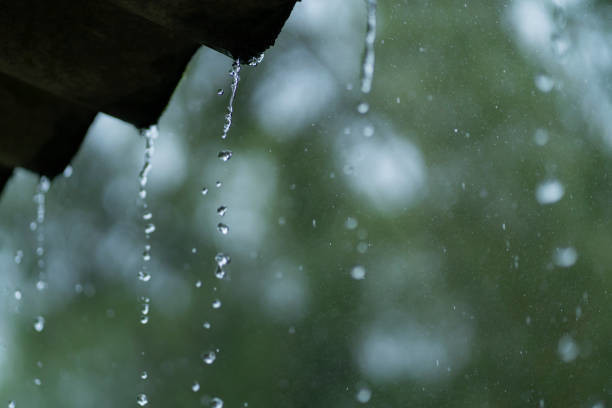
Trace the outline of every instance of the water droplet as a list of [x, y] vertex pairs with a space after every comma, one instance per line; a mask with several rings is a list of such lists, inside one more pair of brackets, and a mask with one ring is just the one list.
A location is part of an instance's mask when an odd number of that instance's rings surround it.
[[203, 328], [208, 329], [212, 328], [211, 327], [211, 324], [208, 322], [204, 322], [203, 324]]
[[39, 188], [42, 193], [47, 193], [50, 188], [50, 184], [51, 186], [50, 180], [45, 176], [41, 176], [39, 184]]
[[220, 300], [218, 299], [217, 299], [213, 301], [212, 304], [213, 309], [217, 309], [221, 308], [222, 304]]
[[212, 399], [210, 404], [211, 408], [222, 408], [223, 406], [223, 402], [220, 398], [216, 397], [212, 398]]
[[149, 317], [145, 315], [142, 315], [140, 319], [140, 323], [144, 325], [148, 324], [149, 320]]
[[369, 104], [365, 102], [362, 102], [358, 105], [357, 110], [360, 114], [366, 114], [369, 110], [370, 109]]
[[29, 224], [29, 227], [31, 231], [35, 231], [37, 228], [37, 223], [33, 221]]
[[539, 203], [543, 205], [552, 204], [558, 202], [564, 195], [565, 190], [563, 185], [557, 180], [549, 180], [541, 183], [537, 186], [536, 193], [536, 199]]
[[33, 381], [36, 386], [40, 386], [42, 383], [41, 379], [39, 378], [34, 378], [34, 380]]
[[44, 330], [45, 324], [45, 320], [43, 316], [38, 316], [34, 324], [34, 328], [37, 332], [41, 332]]
[[550, 76], [544, 75], [541, 74], [536, 76], [534, 81], [537, 88], [542, 92], [546, 93], [550, 92], [553, 88], [555, 84], [555, 82]]
[[220, 88], [217, 90], [217, 95], [224, 95], [224, 89]]
[[149, 220], [152, 219], [152, 213], [150, 212], [145, 212], [142, 217], [144, 221], [145, 220]]
[[248, 65], [253, 67], [258, 65], [263, 61], [264, 57], [264, 53], [259, 54], [261, 55], [255, 57], [251, 57], [248, 62]]
[[579, 353], [579, 348], [577, 344], [573, 338], [569, 334], [565, 334], [558, 342], [558, 352], [562, 361], [568, 363], [574, 361], [578, 357]]
[[40, 280], [36, 282], [36, 288], [38, 291], [42, 291], [46, 289], [47, 287], [47, 283], [45, 281], [41, 280]]
[[17, 406], [15, 401], [12, 400], [8, 402], [8, 408], [16, 408], [16, 406]]
[[219, 216], [223, 216], [227, 213], [228, 209], [228, 208], [224, 206], [221, 206], [217, 208], [217, 213]]
[[150, 245], [146, 245], [142, 255], [143, 257], [143, 261], [145, 262], [149, 262], [151, 259]]
[[22, 262], [24, 253], [23, 252], [22, 250], [18, 250], [17, 249], [16, 254], [14, 258], [14, 262], [17, 264], [19, 264]]
[[217, 253], [215, 257], [215, 261], [220, 268], [221, 266], [221, 268], [227, 265], [231, 262], [231, 258], [227, 255], [223, 253]]
[[70, 165], [69, 165], [64, 169], [63, 174], [63, 176], [66, 178], [70, 178], [72, 176], [73, 172], [73, 167]]
[[370, 401], [372, 395], [372, 391], [368, 388], [367, 387], [363, 387], [358, 390], [356, 397], [357, 401], [364, 404]]
[[375, 132], [374, 127], [370, 125], [366, 125], [363, 129], [363, 135], [366, 137], [371, 137], [373, 136]]
[[193, 392], [198, 392], [200, 389], [200, 385], [198, 381], [194, 381], [193, 386], [192, 384], [191, 388]]
[[352, 268], [351, 273], [351, 277], [356, 280], [361, 280], [365, 279], [366, 273], [366, 268], [360, 265], [357, 265]]
[[348, 217], [345, 222], [345, 224], [344, 224], [346, 229], [353, 230], [357, 228], [358, 224], [358, 220], [352, 217]]
[[226, 271], [222, 268], [221, 267], [217, 267], [215, 271], [215, 274], [216, 278], [220, 279], [224, 279], [226, 275]]
[[208, 188], [204, 187], [201, 192], [204, 196], [208, 194]]
[[197, 288], [201, 288], [203, 284], [201, 280], [197, 280], [199, 281], [196, 281], [195, 286]]
[[142, 371], [140, 375], [140, 377], [143, 381], [144, 380], [148, 379], [148, 372], [146, 371]]
[[145, 229], [145, 234], [149, 235], [153, 233], [156, 229], [155, 225], [151, 223], [152, 224], [148, 224]]
[[216, 359], [216, 353], [213, 351], [211, 351], [206, 353], [202, 356], [202, 360], [208, 365], [210, 365], [214, 363]]
[[219, 223], [217, 226], [218, 231], [222, 234], [225, 235], [227, 235], [229, 232], [229, 228], [226, 224], [222, 223]]
[[218, 153], [218, 158], [224, 162], [226, 162], [230, 160], [233, 154], [233, 152], [229, 150], [223, 150]]
[[137, 395], [137, 404], [140, 406], [146, 406], [148, 403], [148, 399], [146, 395], [142, 393]]
[[556, 265], [560, 267], [568, 268], [574, 265], [578, 258], [578, 254], [575, 248], [571, 247], [565, 248], [556, 248], [553, 256], [553, 260]]
[[140, 270], [138, 273], [138, 277], [140, 281], [145, 282], [149, 282], [151, 278], [151, 275], [147, 272], [143, 270]]
[[536, 144], [540, 146], [542, 146], [546, 145], [549, 139], [549, 135], [547, 131], [544, 129], [540, 128], [535, 131], [534, 138]]
[[191, 251], [193, 254], [197, 253], [197, 249], [195, 247], [191, 249]]

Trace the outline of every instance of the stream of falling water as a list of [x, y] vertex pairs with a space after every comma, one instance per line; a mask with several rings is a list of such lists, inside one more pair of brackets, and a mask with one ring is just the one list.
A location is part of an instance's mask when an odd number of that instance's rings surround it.
[[[45, 224], [44, 226], [46, 211], [46, 195], [50, 187], [50, 181], [46, 176], [41, 176], [37, 185], [37, 189], [34, 197], [34, 201], [36, 205], [36, 220], [30, 224], [30, 228], [32, 231], [36, 231], [36, 247], [35, 251], [36, 255], [38, 271], [38, 278], [36, 284], [36, 288], [40, 291], [44, 290], [47, 286], [45, 268], [45, 261], [44, 257], [45, 253]], [[36, 321], [44, 320], [43, 316], [39, 316]]]
[[[139, 175], [139, 197], [142, 210], [142, 218], [145, 224], [144, 229], [145, 241], [144, 250], [142, 256], [142, 264], [138, 274], [139, 281], [146, 284], [151, 280], [151, 275], [149, 271], [149, 264], [151, 260], [151, 248], [150, 239], [152, 234], [156, 229], [155, 225], [152, 221], [153, 215], [149, 208], [147, 201], [147, 189], [148, 177], [152, 167], [152, 160], [154, 153], [154, 143], [158, 136], [158, 127], [154, 125], [144, 130], [141, 133], [145, 140], [144, 162]], [[139, 296], [140, 312], [139, 322], [145, 326], [149, 321], [150, 303], [150, 299], [147, 295], [148, 291], [142, 291], [146, 293]], [[144, 406], [148, 404], [148, 397], [144, 392], [137, 394], [137, 405]], [[148, 380], [149, 376], [148, 372], [143, 369], [139, 375], [139, 379], [143, 381]], [[144, 351], [140, 354], [144, 357]]]
[[[240, 79], [241, 65], [241, 61], [237, 58], [233, 63], [229, 74], [232, 78], [230, 98], [228, 104], [221, 139], [225, 141], [232, 126], [234, 107], [234, 103]], [[222, 280], [227, 277], [226, 267], [231, 263], [231, 257], [223, 252], [217, 252], [214, 257], [215, 267], [214, 275], [217, 279]], [[219, 348], [202, 353], [201, 358], [206, 365], [211, 365], [215, 362]], [[233, 156], [233, 152], [225, 147], [217, 153], [217, 158], [226, 164]], [[230, 231], [229, 225], [219, 221], [216, 228], [219, 233], [223, 235], [228, 235]], [[224, 403], [222, 399], [218, 397], [213, 397], [210, 401], [210, 406], [214, 408], [222, 408]], [[258, 56], [250, 59], [248, 65], [252, 67], [256, 66], [263, 61], [264, 55], [263, 53]], [[216, 210], [216, 214], [220, 217], [224, 217], [228, 211], [228, 207], [221, 203]], [[215, 298], [211, 305], [213, 309], [220, 309], [222, 305], [221, 299]], [[200, 391], [200, 385], [198, 381], [194, 381], [191, 387], [194, 392]], [[207, 196], [209, 192], [209, 188], [205, 187], [201, 191], [202, 196]], [[209, 322], [204, 322], [203, 327], [209, 330], [211, 326]], [[223, 184], [220, 180], [215, 183], [216, 188], [221, 188]], [[217, 91], [217, 95], [224, 95], [223, 89]], [[196, 283], [197, 288], [201, 286], [201, 280]], [[212, 290], [216, 290], [215, 286]]]
[[374, 72], [375, 58], [375, 51], [374, 49], [376, 37], [377, 9], [377, 0], [365, 0], [367, 4], [367, 28], [365, 42], [365, 50], [363, 58], [361, 78], [361, 91], [367, 95], [371, 90]]
[[240, 79], [241, 64], [239, 59], [236, 59], [232, 66], [232, 68], [229, 75], [233, 78], [231, 86], [231, 93], [226, 115], [225, 116], [225, 123], [223, 129], [222, 139], [225, 140], [231, 127], [233, 118], [233, 106]]

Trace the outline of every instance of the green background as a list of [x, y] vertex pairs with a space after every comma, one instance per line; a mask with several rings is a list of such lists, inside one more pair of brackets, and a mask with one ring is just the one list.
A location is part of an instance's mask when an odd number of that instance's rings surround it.
[[[370, 95], [360, 94], [359, 76], [366, 18], [364, 2], [352, 0], [302, 0], [278, 40], [258, 68], [243, 67], [229, 140], [220, 139], [230, 88], [230, 59], [203, 48], [194, 58], [160, 123], [147, 197], [156, 228], [152, 236], [151, 282], [138, 281], [145, 241], [138, 197], [138, 175], [144, 155], [144, 141], [133, 126], [99, 115], [73, 164], [74, 175], [55, 179], [46, 199], [44, 275], [48, 288], [37, 291], [36, 233], [28, 228], [35, 215], [36, 176], [19, 170], [0, 200], [0, 400], [15, 400], [18, 407], [136, 407], [136, 394], [146, 392], [150, 406], [202, 406], [218, 396], [229, 407], [354, 407], [371, 391], [368, 407], [604, 407], [612, 405], [612, 179], [612, 51], [611, 6], [605, 1], [572, 0], [462, 1], [388, 0], [379, 2], [374, 85]], [[226, 280], [214, 277], [216, 252], [232, 256]], [[538, 197], [538, 187], [549, 180], [563, 187], [563, 197], [547, 197]], [[151, 297], [150, 322], [141, 326], [139, 296]], [[226, 164], [217, 159], [217, 152], [228, 147], [235, 154]], [[202, 354], [219, 349], [213, 365], [203, 363]], [[39, 314], [46, 319], [43, 332], [35, 332], [33, 323]], [[354, 266], [366, 268], [364, 280], [351, 277]], [[221, 220], [231, 227], [226, 237], [215, 230]], [[371, 108], [364, 116], [355, 109], [365, 99]], [[224, 218], [215, 213], [219, 204], [230, 208]], [[13, 261], [18, 250], [24, 253], [21, 263]], [[211, 308], [214, 299], [221, 299], [221, 309]]]

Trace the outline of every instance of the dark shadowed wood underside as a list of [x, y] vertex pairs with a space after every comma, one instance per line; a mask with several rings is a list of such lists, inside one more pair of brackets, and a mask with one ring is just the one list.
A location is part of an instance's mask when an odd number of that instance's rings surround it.
[[142, 127], [155, 123], [163, 111], [187, 64], [200, 45], [206, 45], [231, 57], [245, 60], [262, 52], [273, 44], [297, 0], [61, 0], [57, 1], [22, 0], [3, 4], [0, 10], [0, 119], [4, 126], [0, 136], [0, 192], [14, 167], [24, 167], [52, 178], [63, 170], [77, 151], [94, 116], [100, 111]]

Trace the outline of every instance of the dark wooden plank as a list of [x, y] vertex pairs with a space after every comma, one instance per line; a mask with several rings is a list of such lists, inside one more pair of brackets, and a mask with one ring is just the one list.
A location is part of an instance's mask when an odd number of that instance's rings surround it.
[[156, 122], [163, 111], [187, 64], [197, 49], [203, 44], [243, 61], [262, 52], [272, 45], [297, 0], [54, 0], [21, 0], [14, 2], [4, 2], [0, 8], [0, 74], [0, 119], [8, 130], [0, 135], [0, 166], [9, 169], [20, 166], [51, 177], [62, 171], [77, 150], [94, 115], [103, 112], [143, 128]]

